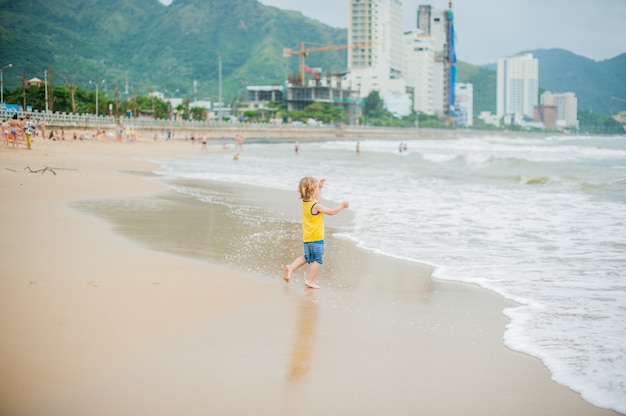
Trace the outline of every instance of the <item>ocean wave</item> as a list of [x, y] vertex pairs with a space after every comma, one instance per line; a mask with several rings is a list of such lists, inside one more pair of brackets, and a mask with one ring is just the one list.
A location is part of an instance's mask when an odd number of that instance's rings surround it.
[[519, 182], [523, 184], [530, 185], [543, 185], [550, 182], [550, 178], [544, 176], [532, 177], [520, 176]]

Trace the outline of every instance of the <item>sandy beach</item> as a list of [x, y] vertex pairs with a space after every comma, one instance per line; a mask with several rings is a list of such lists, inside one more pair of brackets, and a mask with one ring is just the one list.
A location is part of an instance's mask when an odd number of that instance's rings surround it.
[[[159, 168], [141, 158], [191, 155], [201, 151], [200, 145], [187, 142], [52, 141], [37, 139], [31, 151], [0, 146], [1, 227], [3, 231], [0, 286], [0, 414], [9, 416], [132, 415], [540, 415], [618, 415], [585, 402], [580, 395], [552, 381], [549, 372], [538, 359], [506, 349], [501, 338], [508, 321], [501, 311], [514, 304], [477, 286], [433, 280], [429, 268], [367, 252], [338, 237], [327, 241], [327, 261], [319, 278], [322, 290], [305, 290], [303, 273], [295, 273], [289, 286], [282, 281], [282, 268], [300, 247], [300, 241], [273, 241], [261, 256], [241, 259], [228, 257], [228, 246], [246, 238], [246, 230], [217, 208], [176, 197], [167, 185], [150, 173]], [[143, 201], [148, 215], [132, 216], [110, 201]], [[270, 199], [289, 214], [289, 196], [276, 191]], [[241, 193], [267, 204], [258, 190], [246, 189]], [[212, 143], [209, 151], [221, 151], [221, 143]], [[158, 202], [168, 209], [152, 210]]]

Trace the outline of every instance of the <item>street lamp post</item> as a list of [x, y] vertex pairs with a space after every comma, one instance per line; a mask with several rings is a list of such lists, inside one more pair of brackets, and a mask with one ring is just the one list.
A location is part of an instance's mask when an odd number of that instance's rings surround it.
[[5, 66], [1, 68], [0, 69], [0, 102], [4, 103], [3, 91], [4, 91], [3, 77], [3, 73], [4, 69], [13, 67], [12, 66], [12, 64], [9, 64]]
[[45, 96], [45, 110], [47, 116], [49, 108], [48, 93], [48, 74], [47, 69], [44, 69], [44, 76]]
[[98, 117], [98, 95], [99, 84], [96, 82], [92, 82], [90, 79], [89, 83], [91, 84], [95, 84], [96, 90], [96, 95], [95, 99], [96, 107], [96, 117]]

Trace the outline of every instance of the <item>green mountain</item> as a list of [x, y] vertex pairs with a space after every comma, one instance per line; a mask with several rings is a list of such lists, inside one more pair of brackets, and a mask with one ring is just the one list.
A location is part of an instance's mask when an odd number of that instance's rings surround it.
[[497, 83], [496, 71], [483, 67], [474, 66], [470, 64], [462, 62], [457, 62], [457, 81], [459, 82], [472, 84], [474, 97], [473, 102], [473, 109], [474, 117], [477, 117], [481, 111], [489, 111], [494, 114], [496, 113], [496, 105]]
[[[151, 91], [161, 91], [171, 96], [218, 100], [220, 65], [222, 77], [222, 96], [226, 102], [245, 93], [245, 85], [274, 85], [282, 83], [288, 75], [298, 71], [299, 55], [283, 56], [283, 48], [299, 49], [300, 42], [305, 42], [307, 48], [347, 44], [347, 30], [330, 27], [296, 12], [263, 5], [256, 0], [175, 0], [168, 7], [156, 0], [27, 0], [23, 2], [0, 0], [0, 66], [13, 65], [2, 72], [6, 90], [16, 89], [24, 79], [44, 78], [44, 69], [52, 68], [50, 81], [55, 85], [73, 84], [85, 89], [95, 89], [88, 81], [96, 81], [109, 97], [114, 97], [116, 87], [122, 99], [134, 94], [145, 95]], [[607, 115], [626, 109], [626, 53], [605, 61], [597, 62], [561, 49], [541, 49], [529, 52], [539, 59], [540, 89], [556, 92], [575, 92], [578, 98], [579, 107]], [[496, 113], [496, 78], [495, 65], [480, 67], [458, 62], [458, 81], [474, 84], [474, 115], [486, 110]], [[339, 72], [347, 70], [347, 55], [345, 50], [311, 53], [306, 58], [307, 66], [322, 67], [324, 71]]]
[[[176, 0], [168, 7], [155, 0], [28, 0], [24, 2], [0, 0], [0, 66], [12, 63], [13, 67], [4, 71], [5, 86], [9, 89], [19, 86], [22, 78], [43, 77], [45, 68], [53, 67], [55, 85], [70, 83], [89, 89], [89, 80], [97, 82], [104, 80], [108, 95], [112, 97], [114, 88], [118, 88], [123, 99], [128, 79], [129, 94], [146, 94], [150, 91], [167, 91], [169, 95], [217, 99], [219, 92], [219, 68], [221, 63], [223, 96], [227, 99], [244, 91], [246, 85], [283, 83], [288, 73], [297, 72], [299, 56], [282, 57], [283, 48], [297, 48], [302, 41], [308, 47], [347, 44], [347, 30], [328, 27], [315, 20], [304, 17], [301, 13], [264, 6], [256, 0]], [[347, 60], [345, 51], [311, 53], [306, 62], [308, 66], [317, 66], [336, 72], [345, 70]]]
[[574, 92], [578, 99], [579, 107], [607, 115], [611, 115], [626, 109], [626, 53], [610, 59], [598, 62], [592, 60], [561, 49], [538, 49], [540, 50], [527, 51], [539, 60], [539, 83], [542, 88], [554, 92]]

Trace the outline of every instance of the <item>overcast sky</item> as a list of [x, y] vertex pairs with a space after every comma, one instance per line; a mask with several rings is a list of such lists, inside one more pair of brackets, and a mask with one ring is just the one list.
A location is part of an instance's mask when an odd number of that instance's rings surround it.
[[[455, 27], [457, 38], [457, 59], [477, 65], [496, 62], [499, 57], [512, 55], [520, 51], [544, 48], [561, 48], [594, 60], [609, 59], [626, 52], [626, 0], [454, 0], [452, 8], [455, 16]], [[258, 0], [264, 4], [280, 8], [300, 11], [305, 15], [334, 27], [346, 28], [348, 24], [349, 0]], [[416, 12], [420, 4], [429, 4], [438, 9], [448, 8], [447, 0], [403, 0], [404, 30], [413, 29], [416, 25]]]

